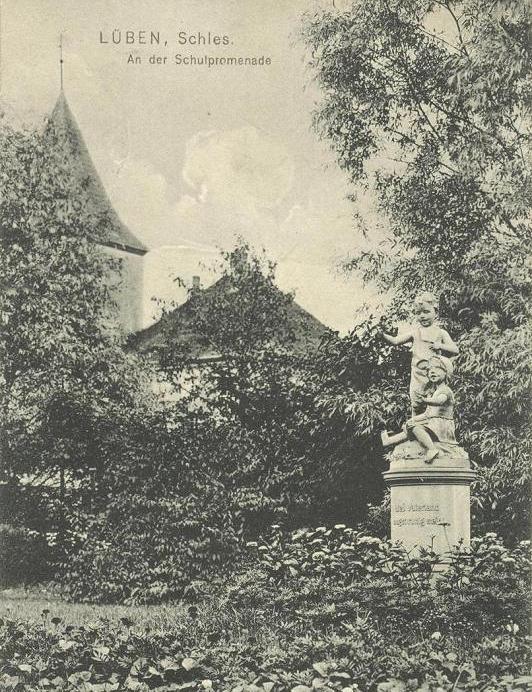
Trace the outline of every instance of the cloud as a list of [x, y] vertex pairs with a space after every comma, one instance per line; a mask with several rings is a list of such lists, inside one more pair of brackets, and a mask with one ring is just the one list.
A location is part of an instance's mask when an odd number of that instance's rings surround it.
[[202, 193], [197, 197], [188, 194], [184, 194], [179, 200], [176, 204], [174, 209], [175, 213], [178, 217], [186, 218], [188, 216], [193, 215], [197, 208], [200, 203], [204, 201]]
[[151, 238], [156, 249], [147, 255], [145, 263], [145, 316], [150, 321], [157, 316], [158, 310], [151, 300], [155, 296], [168, 302], [183, 302], [187, 294], [179, 282], [174, 282], [177, 275], [189, 285], [193, 274], [199, 274], [205, 286], [215, 279], [207, 269], [217, 258], [217, 248], [230, 248], [240, 236], [257, 248], [264, 247], [270, 257], [278, 263], [278, 284], [284, 291], [296, 290], [296, 301], [327, 324], [345, 331], [352, 326], [362, 288], [355, 276], [341, 276], [337, 266], [354, 247], [352, 208], [340, 189], [332, 182], [325, 184], [321, 175], [315, 174], [303, 194], [294, 189], [295, 165], [283, 147], [251, 126], [225, 131], [204, 131], [191, 137], [186, 146], [182, 172], [186, 190], [170, 186], [166, 178], [150, 164], [137, 158], [115, 159], [118, 175], [113, 186], [113, 197], [123, 214], [124, 221], [142, 238]]
[[292, 187], [294, 175], [294, 164], [288, 152], [279, 144], [253, 127], [248, 126], [229, 131], [215, 131], [198, 133], [187, 144], [183, 177], [189, 186], [204, 197], [208, 196], [225, 206], [242, 209], [273, 209], [286, 197]]
[[291, 189], [294, 176], [294, 164], [284, 148], [251, 126], [233, 130], [202, 132], [191, 137], [187, 144], [182, 170], [183, 179], [189, 190], [184, 192], [176, 185], [170, 185], [167, 179], [147, 161], [131, 156], [124, 144], [110, 153], [114, 160], [112, 169], [108, 167], [103, 181], [117, 209], [128, 226], [142, 238], [149, 238], [152, 246], [184, 243], [226, 247], [233, 244], [236, 236], [243, 236], [253, 244], [271, 246], [279, 232], [277, 216], [281, 214], [280, 207]]
[[276, 253], [279, 233], [279, 218], [283, 213], [283, 205], [293, 186], [295, 171], [294, 162], [283, 146], [253, 127], [248, 126], [231, 130], [204, 131], [196, 134], [187, 142], [183, 171], [183, 178], [189, 189], [173, 204], [173, 214], [176, 227], [181, 237], [191, 242], [199, 242], [212, 246], [227, 247], [234, 244], [236, 236], [242, 236], [253, 245], [266, 247]]

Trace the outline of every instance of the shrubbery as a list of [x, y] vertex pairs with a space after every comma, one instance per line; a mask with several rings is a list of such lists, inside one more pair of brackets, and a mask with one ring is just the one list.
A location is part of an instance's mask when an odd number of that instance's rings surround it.
[[[267, 540], [251, 546], [256, 550], [262, 578], [254, 577], [250, 587], [255, 593], [247, 592], [245, 598], [259, 602], [270, 598], [284, 603], [283, 610], [289, 617], [291, 609], [297, 612], [304, 604], [315, 603], [315, 615], [305, 615], [338, 624], [357, 617], [360, 612], [370, 614], [391, 637], [406, 641], [419, 634], [420, 622], [427, 636], [433, 630], [475, 639], [471, 627], [481, 635], [491, 628], [495, 630], [503, 624], [516, 625], [522, 631], [526, 631], [528, 624], [525, 606], [528, 598], [531, 569], [529, 541], [524, 541], [513, 549], [507, 549], [494, 533], [472, 540], [471, 549], [459, 548], [444, 556], [445, 566], [441, 568], [441, 558], [429, 550], [411, 556], [401, 548], [386, 541], [367, 536], [341, 525], [330, 528], [305, 529], [286, 535], [276, 527]], [[276, 594], [271, 594], [267, 584], [275, 585]]]
[[237, 535], [237, 523], [231, 511], [230, 500], [215, 468], [216, 457], [208, 424], [196, 426], [194, 420], [187, 420], [176, 430], [167, 430], [165, 417], [155, 410], [130, 425], [124, 424], [108, 439], [102, 453], [104, 467], [98, 482], [97, 496], [90, 511], [69, 513], [64, 556], [58, 571], [58, 579], [74, 600], [104, 603], [154, 603], [178, 598], [193, 579], [226, 573], [232, 568], [235, 555], [243, 545]]
[[[90, 520], [82, 534], [71, 534], [72, 542], [66, 561], [61, 567], [61, 578], [73, 600], [106, 603], [156, 603], [180, 597], [192, 579], [227, 572], [232, 558], [240, 546], [227, 510], [226, 499], [214, 486], [205, 484], [203, 495], [168, 493], [164, 499], [152, 500], [141, 495], [122, 495], [112, 501], [111, 506]], [[138, 513], [131, 517], [130, 512], [132, 504]]]
[[104, 619], [84, 626], [71, 626], [43, 611], [43, 623], [31, 625], [13, 620], [3, 623], [0, 634], [0, 682], [2, 689], [100, 692], [116, 690], [231, 690], [242, 692], [376, 691], [391, 692], [451, 690], [506, 691], [530, 688], [532, 678], [526, 675], [531, 643], [527, 635], [527, 593], [530, 571], [529, 545], [524, 543], [508, 551], [493, 534], [474, 541], [471, 550], [453, 553], [449, 568], [436, 579], [430, 577], [431, 553], [412, 560], [388, 543], [339, 526], [284, 535], [276, 528], [274, 535], [256, 545], [257, 555], [237, 576], [195, 589], [196, 604], [176, 611], [175, 620], [161, 629], [148, 620], [122, 618], [117, 624]]
[[21, 584], [30, 584], [39, 582], [51, 577], [51, 553], [45, 538], [41, 533], [22, 527], [16, 527], [5, 524], [0, 524], [0, 588]]

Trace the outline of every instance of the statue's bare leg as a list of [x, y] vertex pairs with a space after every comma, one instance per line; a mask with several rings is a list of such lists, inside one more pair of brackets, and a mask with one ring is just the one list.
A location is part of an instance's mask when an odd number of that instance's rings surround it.
[[427, 452], [424, 459], [425, 463], [431, 463], [434, 459], [441, 451], [435, 446], [432, 438], [428, 432], [424, 428], [420, 426], [416, 426], [412, 429], [412, 433], [416, 439], [420, 442], [421, 445], [427, 449]]

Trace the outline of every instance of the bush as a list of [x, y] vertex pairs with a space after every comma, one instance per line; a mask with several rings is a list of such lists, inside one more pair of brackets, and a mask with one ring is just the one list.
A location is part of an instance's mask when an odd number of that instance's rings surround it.
[[114, 498], [106, 509], [86, 521], [79, 531], [69, 533], [66, 562], [61, 566], [61, 579], [73, 600], [103, 603], [157, 603], [181, 597], [189, 584], [195, 579], [227, 573], [239, 546], [233, 523], [218, 487], [204, 484], [202, 494], [179, 495], [170, 492], [163, 498], [153, 500], [141, 495], [128, 495], [124, 493]]
[[371, 535], [374, 535], [380, 538], [385, 538], [390, 535], [391, 527], [391, 498], [389, 490], [387, 490], [382, 500], [379, 504], [369, 504], [367, 517], [362, 525], [365, 532]]
[[51, 578], [51, 554], [45, 538], [41, 533], [22, 527], [16, 527], [5, 524], [0, 524], [0, 586], [4, 587], [36, 583]]
[[228, 573], [242, 544], [238, 535], [238, 524], [233, 514], [225, 487], [210, 465], [213, 454], [205, 440], [210, 438], [191, 416], [186, 417], [182, 425], [169, 429], [165, 412], [155, 407], [142, 416], [130, 416], [113, 427], [103, 439], [101, 465], [90, 507], [70, 507], [66, 513], [64, 551], [57, 575], [61, 585], [73, 600], [84, 602], [142, 604], [162, 602], [181, 597], [191, 581]]
[[35, 487], [30, 484], [26, 485], [8, 483], [0, 484], [0, 524], [7, 524], [22, 526], [42, 532], [54, 530], [54, 513], [53, 509], [58, 503], [58, 490], [54, 488], [50, 489], [45, 487]]
[[[441, 559], [430, 550], [413, 557], [391, 542], [368, 536], [342, 525], [330, 528], [304, 529], [288, 534], [277, 527], [262, 541], [250, 544], [255, 553], [258, 564], [254, 580], [237, 598], [247, 597], [250, 603], [260, 603], [265, 598], [272, 598], [282, 612], [288, 615], [293, 612], [315, 625], [337, 625], [367, 612], [394, 640], [407, 642], [422, 629], [425, 637], [436, 631], [473, 640], [501, 626], [517, 626], [521, 632], [528, 629], [527, 610], [531, 569], [530, 542], [524, 541], [511, 550], [493, 533], [472, 540], [470, 549], [459, 548], [445, 556], [448, 569], [435, 575], [433, 569]], [[268, 585], [275, 585], [275, 593], [269, 593]]]

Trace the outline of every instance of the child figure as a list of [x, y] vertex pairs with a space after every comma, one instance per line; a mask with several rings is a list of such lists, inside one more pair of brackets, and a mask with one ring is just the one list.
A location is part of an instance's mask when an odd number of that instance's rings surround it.
[[452, 363], [447, 357], [437, 356], [430, 359], [428, 367], [428, 381], [436, 387], [432, 395], [423, 397], [426, 408], [424, 412], [414, 416], [406, 422], [402, 432], [392, 435], [385, 431], [381, 435], [383, 446], [395, 445], [406, 440], [414, 438], [427, 450], [424, 459], [425, 463], [430, 463], [440, 454], [440, 449], [435, 445], [435, 441], [451, 443], [456, 444], [454, 417], [454, 395], [447, 382], [453, 371]]
[[416, 297], [414, 303], [414, 312], [417, 318], [418, 324], [395, 337], [383, 332], [383, 336], [390, 344], [397, 345], [412, 341], [412, 358], [410, 388], [410, 396], [413, 416], [422, 412], [424, 407], [423, 397], [426, 393], [428, 383], [426, 369], [420, 366], [435, 355], [453, 356], [458, 354], [458, 348], [446, 331], [435, 324], [437, 302], [434, 295], [425, 291]]

